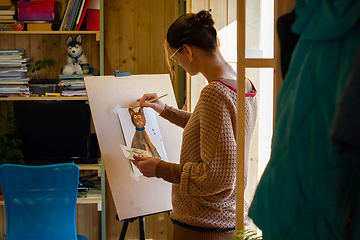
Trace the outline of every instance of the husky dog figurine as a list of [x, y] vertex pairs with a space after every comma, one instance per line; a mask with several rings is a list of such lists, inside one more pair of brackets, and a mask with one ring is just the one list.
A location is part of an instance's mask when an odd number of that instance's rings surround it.
[[63, 70], [63, 74], [67, 75], [78, 74], [87, 74], [89, 71], [89, 66], [88, 61], [82, 50], [82, 40], [81, 35], [77, 35], [75, 41], [70, 34], [66, 40], [66, 43], [68, 51], [67, 63], [64, 68]]

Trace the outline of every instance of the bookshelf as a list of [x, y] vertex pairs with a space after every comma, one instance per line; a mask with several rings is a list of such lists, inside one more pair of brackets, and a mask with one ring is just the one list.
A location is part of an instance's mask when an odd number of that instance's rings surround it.
[[[100, 8], [100, 31], [94, 31], [83, 30], [79, 31], [2, 31], [0, 37], [0, 50], [17, 49], [21, 49], [25, 50], [25, 56], [29, 57], [33, 57], [33, 62], [47, 58], [55, 62], [52, 72], [57, 76], [61, 74], [61, 70], [67, 62], [67, 52], [66, 39], [70, 34], [74, 39], [78, 34], [82, 34], [82, 44], [84, 53], [88, 59], [90, 67], [94, 68], [94, 74], [104, 75], [104, 25], [103, 21], [104, 5], [104, 0], [99, 0]], [[64, 14], [68, 0], [56, 0], [61, 2], [61, 16]], [[17, 97], [11, 97], [6, 100], [12, 100], [10, 99], [18, 100]], [[37, 97], [30, 99], [37, 100]]]
[[[83, 45], [83, 49], [88, 59], [90, 66], [94, 68], [94, 74], [104, 75], [104, 0], [100, 0], [100, 31], [1, 31], [0, 38], [0, 49], [4, 50], [15, 49], [25, 49], [25, 56], [32, 57], [35, 62], [44, 58], [48, 58], [56, 63], [53, 68], [54, 75], [58, 76], [66, 63], [67, 53], [66, 39], [70, 34], [74, 37], [79, 34], [82, 34]], [[100, 165], [101, 179], [101, 191], [94, 194], [95, 198], [78, 199], [78, 213], [77, 228], [78, 232], [88, 237], [89, 240], [96, 239], [105, 239], [106, 232], [105, 225], [105, 201], [101, 201], [105, 198], [105, 172], [103, 164], [101, 159]], [[79, 100], [87, 100], [87, 96], [57, 97], [22, 97], [0, 97], [0, 112], [5, 111], [2, 102], [7, 101], [11, 104], [15, 101], [56, 101]], [[0, 201], [0, 218], [4, 219], [5, 213], [3, 206]], [[4, 221], [0, 226], [0, 237], [5, 235]], [[66, 7], [67, 0], [60, 0], [62, 4], [62, 15]], [[88, 170], [89, 166], [82, 166], [82, 170]], [[88, 226], [93, 226], [90, 230]]]

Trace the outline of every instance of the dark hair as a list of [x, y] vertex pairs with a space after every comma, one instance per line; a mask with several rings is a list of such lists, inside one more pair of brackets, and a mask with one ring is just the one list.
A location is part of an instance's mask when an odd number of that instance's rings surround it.
[[178, 49], [185, 44], [195, 46], [206, 51], [212, 52], [217, 49], [218, 45], [217, 31], [214, 27], [215, 22], [212, 17], [211, 12], [203, 10], [196, 14], [192, 13], [185, 14], [181, 16], [176, 20], [172, 24], [169, 28], [167, 34], [167, 41], [170, 47]]

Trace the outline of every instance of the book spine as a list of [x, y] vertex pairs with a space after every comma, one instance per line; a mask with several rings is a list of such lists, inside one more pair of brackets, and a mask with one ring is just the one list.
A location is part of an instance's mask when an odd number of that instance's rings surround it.
[[71, 26], [71, 30], [75, 30], [75, 26], [77, 18], [81, 5], [83, 1], [84, 0], [80, 0], [77, 7], [73, 21]]
[[65, 30], [70, 31], [71, 29], [72, 23], [74, 19], [77, 8], [79, 4], [79, 0], [75, 0], [73, 7], [71, 11], [70, 16], [68, 21], [67, 26], [65, 29]]
[[85, 4], [86, 0], [82, 0], [81, 7], [80, 5], [79, 14], [78, 12], [77, 17], [75, 25], [73, 30], [77, 30], [80, 20]]

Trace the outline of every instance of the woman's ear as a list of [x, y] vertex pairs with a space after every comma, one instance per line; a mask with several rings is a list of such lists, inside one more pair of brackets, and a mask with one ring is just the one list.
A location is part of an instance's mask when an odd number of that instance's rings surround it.
[[193, 56], [193, 52], [191, 48], [191, 47], [186, 44], [184, 44], [183, 47], [184, 51], [188, 58], [191, 63]]

